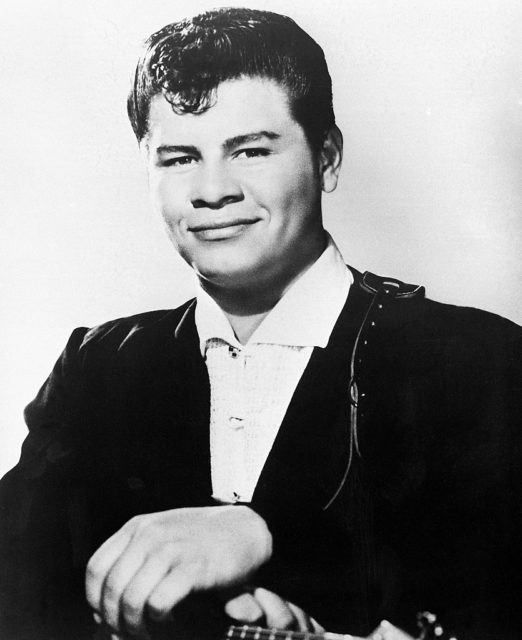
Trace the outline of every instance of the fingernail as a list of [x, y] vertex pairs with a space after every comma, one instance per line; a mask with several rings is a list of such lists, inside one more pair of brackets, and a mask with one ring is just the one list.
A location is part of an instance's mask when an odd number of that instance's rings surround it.
[[102, 619], [100, 615], [98, 613], [94, 612], [93, 611], [93, 616], [94, 620], [97, 624], [101, 624], [102, 623]]
[[166, 617], [166, 613], [163, 611], [155, 609], [149, 608], [148, 611], [150, 618], [154, 620], [155, 621], [161, 621]]

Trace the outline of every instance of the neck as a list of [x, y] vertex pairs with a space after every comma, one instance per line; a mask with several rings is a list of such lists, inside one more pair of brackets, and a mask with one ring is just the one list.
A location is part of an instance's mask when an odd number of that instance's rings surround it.
[[199, 280], [202, 288], [211, 296], [224, 312], [232, 327], [237, 338], [242, 344], [246, 343], [263, 320], [292, 285], [321, 255], [326, 245], [326, 236], [301, 260], [295, 260], [291, 267], [266, 279], [257, 278], [254, 284], [250, 282], [235, 286], [222, 286], [203, 279]]

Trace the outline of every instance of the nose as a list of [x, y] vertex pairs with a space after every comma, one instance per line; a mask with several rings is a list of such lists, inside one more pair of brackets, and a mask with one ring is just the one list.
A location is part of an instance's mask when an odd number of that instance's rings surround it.
[[231, 169], [226, 164], [226, 162], [208, 162], [200, 166], [194, 181], [191, 197], [191, 201], [194, 208], [202, 208], [219, 209], [228, 204], [241, 201], [245, 198], [240, 185], [231, 173]]

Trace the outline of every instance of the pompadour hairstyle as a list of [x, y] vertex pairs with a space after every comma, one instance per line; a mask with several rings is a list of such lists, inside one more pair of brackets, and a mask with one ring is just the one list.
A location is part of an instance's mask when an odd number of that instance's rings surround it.
[[275, 80], [288, 91], [290, 110], [294, 118], [302, 127], [312, 148], [317, 151], [322, 145], [326, 133], [335, 123], [332, 101], [331, 81], [323, 51], [319, 45], [290, 18], [272, 12], [241, 8], [224, 8], [210, 11], [166, 26], [149, 37], [137, 65], [128, 101], [128, 113], [136, 138], [141, 141], [148, 131], [148, 121], [151, 98], [161, 93], [177, 114], [201, 114], [215, 103], [216, 88], [223, 81], [245, 77], [260, 77]]

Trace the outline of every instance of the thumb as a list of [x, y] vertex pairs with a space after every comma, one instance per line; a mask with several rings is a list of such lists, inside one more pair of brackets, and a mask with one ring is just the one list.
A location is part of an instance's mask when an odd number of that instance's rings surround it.
[[225, 605], [225, 613], [231, 618], [237, 621], [249, 624], [259, 623], [263, 618], [264, 614], [263, 610], [252, 594], [245, 592], [229, 600]]

